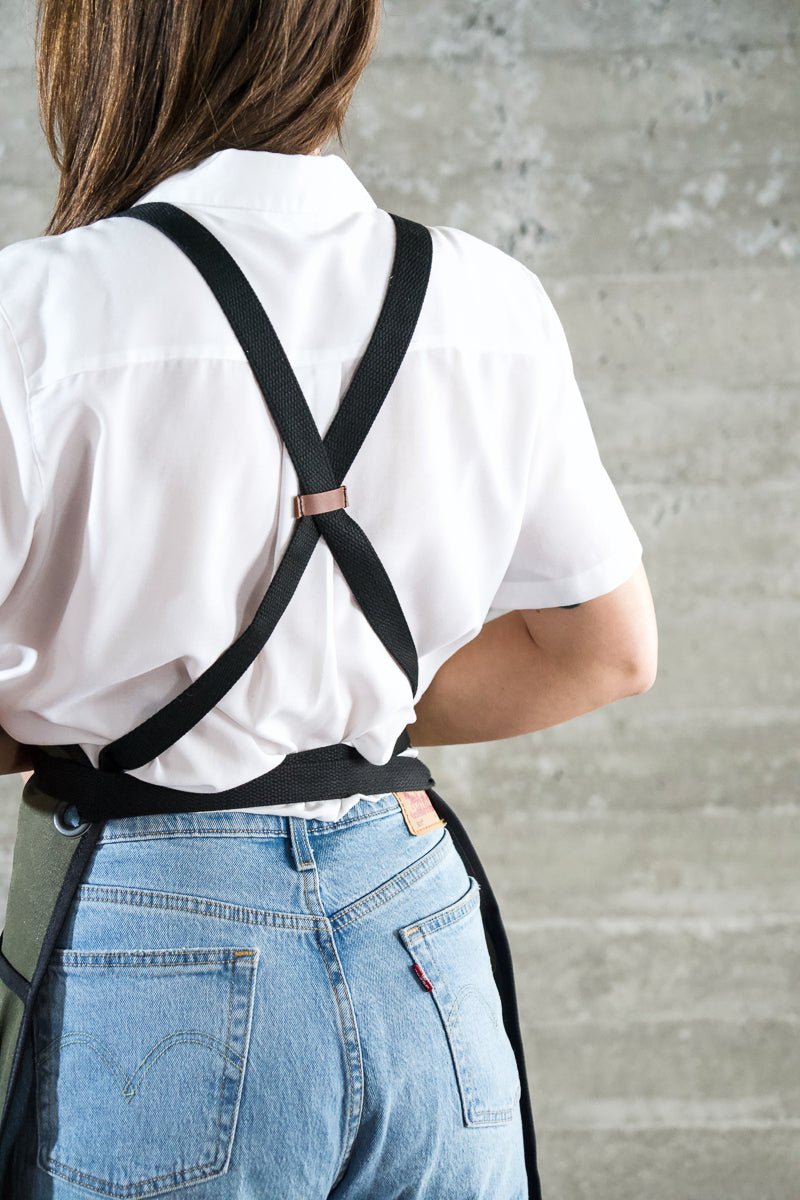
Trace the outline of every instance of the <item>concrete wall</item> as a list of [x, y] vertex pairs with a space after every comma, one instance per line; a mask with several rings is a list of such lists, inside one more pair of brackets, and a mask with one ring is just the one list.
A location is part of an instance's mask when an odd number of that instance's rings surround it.
[[[800, 765], [798, 670], [800, 391], [800, 112], [798, 0], [435, 0], [388, 0], [380, 53], [360, 86], [349, 124], [346, 154], [381, 206], [430, 222], [461, 226], [517, 255], [540, 275], [562, 316], [600, 450], [641, 538], [659, 620], [661, 665], [653, 690], [553, 729], [500, 743], [425, 751], [440, 791], [461, 811], [497, 891], [514, 949], [546, 1200], [796, 1200], [800, 1195]], [[34, 114], [29, 23], [18, 0], [0, 0], [5, 35], [0, 46], [0, 242], [34, 235], [46, 222], [55, 182]], [[8, 868], [17, 785], [3, 784], [3, 867]]]

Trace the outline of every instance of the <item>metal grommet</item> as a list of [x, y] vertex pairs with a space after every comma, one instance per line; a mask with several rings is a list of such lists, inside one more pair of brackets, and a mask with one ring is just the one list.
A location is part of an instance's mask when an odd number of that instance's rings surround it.
[[53, 814], [53, 824], [57, 832], [65, 836], [72, 837], [82, 835], [89, 827], [92, 822], [83, 822], [74, 826], [64, 825], [62, 819], [68, 809], [72, 808], [77, 813], [74, 805], [69, 802], [60, 802]]

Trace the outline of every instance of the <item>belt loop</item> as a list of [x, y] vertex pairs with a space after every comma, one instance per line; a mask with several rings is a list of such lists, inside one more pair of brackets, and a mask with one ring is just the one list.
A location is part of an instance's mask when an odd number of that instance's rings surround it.
[[287, 816], [290, 841], [295, 864], [298, 870], [314, 869], [316, 865], [307, 829], [307, 822], [306, 818]]

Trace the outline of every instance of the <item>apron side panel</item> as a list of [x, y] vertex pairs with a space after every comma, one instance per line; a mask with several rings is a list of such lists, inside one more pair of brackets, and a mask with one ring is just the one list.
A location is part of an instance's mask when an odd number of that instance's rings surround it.
[[[57, 833], [52, 820], [59, 802], [40, 790], [31, 777], [24, 787], [19, 811], [1, 952], [14, 970], [31, 983], [26, 1002], [4, 981], [0, 981], [0, 1200], [20, 1200], [13, 1179], [13, 1158], [18, 1136], [25, 1123], [30, 1087], [30, 1024], [39, 984], [47, 967], [50, 954], [103, 825], [98, 824], [79, 837], [67, 837]], [[69, 757], [60, 747], [51, 752]]]
[[57, 835], [53, 825], [53, 814], [58, 803], [39, 789], [31, 778], [25, 785], [20, 805], [3, 935], [3, 952], [15, 969], [27, 979], [31, 980], [38, 964], [41, 947], [51, 919], [55, 902], [80, 839]]
[[[20, 1047], [21, 1033], [24, 1023], [25, 1005], [6, 985], [0, 985], [0, 1104], [5, 1108], [9, 1090], [12, 1071]], [[26, 1118], [27, 1106], [27, 1088], [20, 1088], [18, 1080], [14, 1093], [15, 1104], [11, 1108], [0, 1132], [0, 1200], [21, 1200], [14, 1185], [12, 1161], [18, 1138]], [[31, 1073], [29, 1068], [25, 1073], [27, 1079]]]
[[25, 1006], [18, 996], [3, 984], [0, 984], [0, 1097], [5, 1097], [7, 1090]]

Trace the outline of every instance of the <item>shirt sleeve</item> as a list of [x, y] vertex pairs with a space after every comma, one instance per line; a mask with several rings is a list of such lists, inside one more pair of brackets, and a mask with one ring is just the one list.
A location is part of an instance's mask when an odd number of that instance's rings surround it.
[[6, 627], [7, 603], [31, 550], [35, 525], [42, 508], [42, 486], [32, 441], [26, 382], [17, 345], [4, 310], [0, 309], [0, 648], [13, 639], [11, 631]]
[[574, 374], [572, 358], [560, 319], [537, 276], [530, 274], [539, 304], [536, 370], [531, 375], [531, 394], [523, 399], [533, 409], [534, 433], [526, 488], [521, 499], [522, 522], [515, 549], [490, 607], [503, 610], [573, 605], [608, 593], [631, 577], [643, 553], [642, 545], [599, 455], [591, 423]]

